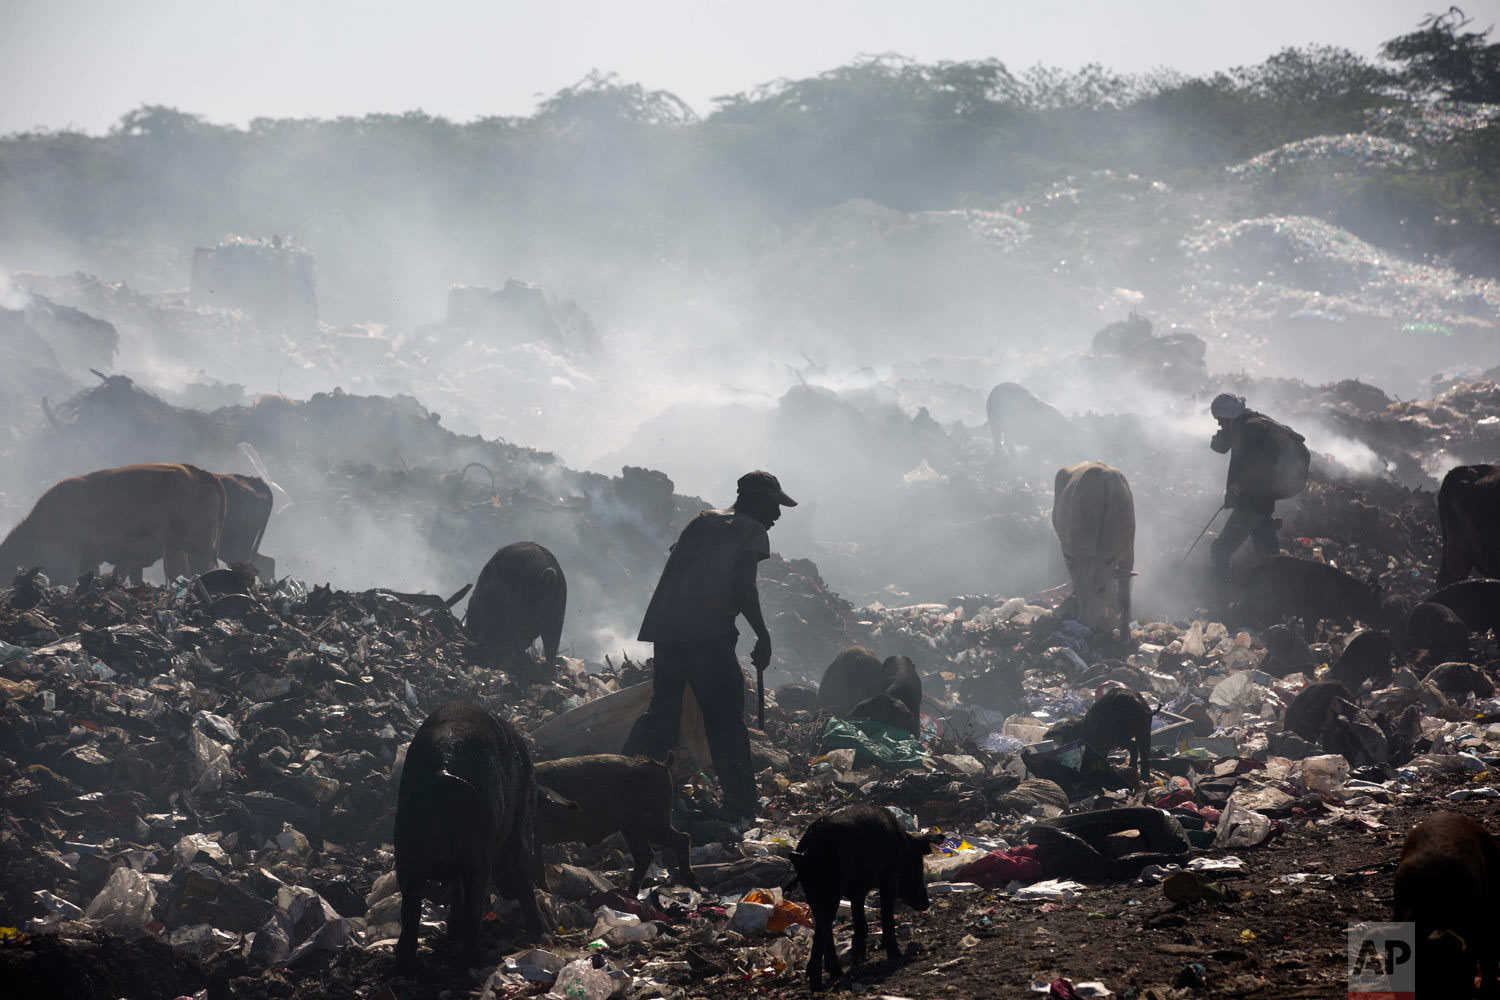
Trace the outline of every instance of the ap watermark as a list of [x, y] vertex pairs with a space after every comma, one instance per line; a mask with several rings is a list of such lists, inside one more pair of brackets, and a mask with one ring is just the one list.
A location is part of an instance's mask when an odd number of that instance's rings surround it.
[[1348, 1000], [1416, 1000], [1416, 927], [1414, 923], [1363, 923], [1348, 926]]

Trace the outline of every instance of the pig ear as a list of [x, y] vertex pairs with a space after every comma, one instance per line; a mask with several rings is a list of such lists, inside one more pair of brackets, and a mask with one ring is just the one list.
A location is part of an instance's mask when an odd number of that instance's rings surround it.
[[544, 786], [538, 785], [538, 794], [539, 798], [553, 805], [563, 808], [577, 810], [579, 807], [577, 803]]

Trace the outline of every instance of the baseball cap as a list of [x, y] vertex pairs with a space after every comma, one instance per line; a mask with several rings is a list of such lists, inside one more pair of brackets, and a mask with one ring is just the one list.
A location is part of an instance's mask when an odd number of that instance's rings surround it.
[[797, 502], [783, 492], [778, 479], [770, 473], [762, 470], [756, 470], [741, 476], [737, 482], [738, 493], [742, 495], [764, 495], [773, 498], [779, 505], [788, 507], [797, 506]]
[[1244, 398], [1225, 393], [1217, 396], [1211, 403], [1211, 415], [1217, 419], [1230, 420], [1235, 419], [1245, 412], [1246, 408]]

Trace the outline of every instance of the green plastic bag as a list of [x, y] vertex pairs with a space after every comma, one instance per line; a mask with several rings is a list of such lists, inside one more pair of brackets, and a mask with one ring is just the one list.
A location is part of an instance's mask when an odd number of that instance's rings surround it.
[[859, 768], [874, 765], [889, 768], [899, 768], [919, 763], [928, 756], [920, 741], [903, 730], [870, 720], [846, 720], [831, 718], [827, 723], [820, 742], [820, 750], [824, 753], [837, 749], [853, 749], [855, 753], [854, 767]]

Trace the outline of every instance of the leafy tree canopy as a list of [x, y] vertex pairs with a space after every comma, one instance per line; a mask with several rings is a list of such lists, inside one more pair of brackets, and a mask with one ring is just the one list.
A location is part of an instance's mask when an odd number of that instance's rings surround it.
[[1451, 100], [1474, 102], [1500, 102], [1500, 43], [1486, 43], [1493, 27], [1481, 31], [1463, 31], [1472, 21], [1457, 7], [1452, 7], [1444, 14], [1430, 14], [1421, 22], [1418, 30], [1385, 42], [1380, 51], [1385, 58], [1403, 64], [1402, 80], [1413, 93], [1420, 95], [1439, 94]]

